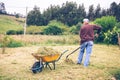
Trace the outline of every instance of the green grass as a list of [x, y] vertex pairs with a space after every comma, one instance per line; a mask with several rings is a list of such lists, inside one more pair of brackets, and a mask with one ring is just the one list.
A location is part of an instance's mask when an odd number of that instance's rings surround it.
[[23, 26], [24, 22], [23, 24], [24, 20], [25, 19], [18, 18], [12, 17], [14, 16], [1, 15], [0, 16], [0, 33], [5, 34], [7, 32], [5, 31], [12, 30], [19, 30], [23, 29]]
[[14, 80], [11, 78], [6, 77], [8, 76], [1, 76], [0, 74], [0, 80]]

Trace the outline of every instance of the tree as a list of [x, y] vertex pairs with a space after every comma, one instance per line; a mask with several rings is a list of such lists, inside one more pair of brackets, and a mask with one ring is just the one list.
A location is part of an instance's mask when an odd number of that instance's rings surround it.
[[118, 6], [116, 2], [115, 2], [111, 3], [109, 10], [110, 14], [110, 15], [115, 16], [118, 21], [120, 21], [120, 4], [119, 2]]
[[116, 2], [112, 2], [114, 3], [111, 3], [110, 8], [110, 15], [111, 15], [115, 16], [117, 13], [117, 6]]
[[77, 17], [77, 22], [82, 22], [82, 20], [86, 17], [86, 13], [85, 8], [83, 3], [81, 6], [80, 4], [77, 10], [77, 12], [76, 19]]
[[101, 12], [101, 16], [106, 16], [107, 14], [107, 10], [106, 9], [102, 9]]
[[65, 4], [64, 2], [60, 10], [61, 18], [60, 16], [60, 21], [66, 24], [67, 25], [72, 26], [73, 24], [77, 24], [76, 20], [75, 20], [77, 12], [76, 14], [77, 6], [77, 4], [73, 2], [68, 2], [68, 0]]
[[92, 21], [94, 20], [94, 6], [92, 5], [89, 6], [88, 18]]
[[120, 22], [120, 4], [119, 2], [118, 7], [117, 12], [118, 10], [117, 14], [117, 17], [116, 17], [119, 22]]
[[15, 17], [18, 18], [19, 18], [19, 14], [16, 14]]
[[59, 5], [55, 6], [51, 5], [48, 9], [44, 11], [42, 15], [44, 16], [44, 21], [45, 19], [44, 23], [45, 21], [47, 25], [49, 22], [49, 21], [54, 20], [60, 21], [61, 22], [69, 26], [75, 25], [79, 22], [83, 20], [84, 17], [86, 17], [86, 13], [85, 8], [83, 4], [81, 6], [80, 4], [78, 8], [77, 9], [77, 4], [74, 2], [70, 2], [66, 1], [68, 2], [62, 4], [62, 7], [58, 6]]
[[95, 10], [95, 18], [100, 18], [101, 16], [101, 9], [100, 4], [98, 4], [96, 9]]
[[43, 25], [43, 22], [44, 20], [41, 14], [41, 12], [40, 12], [38, 7], [36, 5], [33, 10], [28, 13], [27, 18], [27, 24], [30, 25], [37, 25], [38, 26]]
[[0, 14], [6, 14], [5, 5], [3, 2], [0, 2]]
[[43, 15], [44, 19], [44, 24], [46, 24], [46, 25], [50, 22], [48, 21], [55, 20], [53, 19], [59, 20], [60, 15], [59, 10], [60, 10], [60, 6], [56, 5], [58, 6], [54, 6], [50, 5], [52, 6], [48, 7], [48, 9], [44, 11], [42, 15]]

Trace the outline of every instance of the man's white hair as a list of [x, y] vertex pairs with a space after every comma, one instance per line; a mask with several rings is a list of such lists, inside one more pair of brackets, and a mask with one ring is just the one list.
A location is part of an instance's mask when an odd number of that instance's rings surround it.
[[85, 18], [84, 20], [83, 18], [83, 22], [85, 22], [89, 23], [89, 19]]

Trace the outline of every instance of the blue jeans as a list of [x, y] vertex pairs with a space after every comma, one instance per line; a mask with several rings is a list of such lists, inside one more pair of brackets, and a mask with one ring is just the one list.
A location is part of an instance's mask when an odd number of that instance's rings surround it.
[[90, 58], [90, 56], [92, 52], [93, 41], [87, 41], [89, 42], [85, 42], [81, 44], [80, 50], [78, 58], [78, 63], [80, 63], [81, 65], [83, 57], [85, 49], [86, 49], [86, 56], [84, 61], [84, 65], [86, 68], [89, 64]]

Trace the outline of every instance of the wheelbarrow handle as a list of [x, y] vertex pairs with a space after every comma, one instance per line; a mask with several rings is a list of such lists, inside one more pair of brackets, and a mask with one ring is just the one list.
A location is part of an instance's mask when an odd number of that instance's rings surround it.
[[59, 57], [56, 61], [57, 61], [61, 58], [63, 54], [67, 52], [69, 50], [64, 50], [66, 51], [63, 51]]
[[62, 55], [68, 51], [69, 50], [66, 50], [62, 52], [61, 55]]
[[69, 55], [73, 54], [75, 52], [79, 49], [81, 48], [79, 47], [66, 56], [66, 60], [67, 59]]

